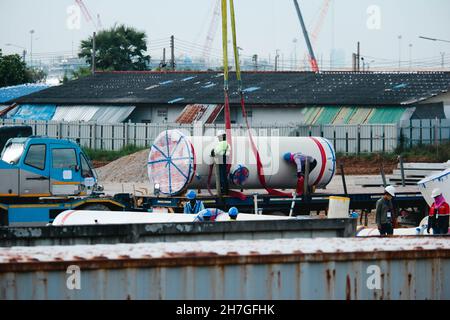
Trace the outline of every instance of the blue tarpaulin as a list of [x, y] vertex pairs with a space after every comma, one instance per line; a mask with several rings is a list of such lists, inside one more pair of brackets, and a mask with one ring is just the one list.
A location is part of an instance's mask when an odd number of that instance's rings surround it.
[[4, 103], [11, 100], [36, 92], [40, 91], [49, 87], [48, 85], [42, 84], [24, 84], [22, 85], [12, 86], [0, 88], [0, 103]]
[[7, 114], [7, 119], [26, 120], [51, 120], [55, 113], [56, 109], [56, 105], [21, 105], [16, 108], [16, 112], [12, 111]]

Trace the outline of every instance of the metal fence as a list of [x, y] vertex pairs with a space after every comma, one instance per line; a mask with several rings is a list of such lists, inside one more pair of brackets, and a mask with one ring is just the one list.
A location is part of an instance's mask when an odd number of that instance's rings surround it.
[[[410, 146], [420, 144], [438, 143], [450, 139], [450, 120], [414, 120], [397, 124], [348, 124], [336, 125], [332, 124], [326, 125], [260, 125], [252, 126], [253, 135], [258, 136], [321, 136], [329, 139], [337, 152], [348, 154], [379, 152], [393, 152], [400, 142]], [[0, 119], [0, 125], [24, 124], [31, 125], [33, 129], [33, 134], [58, 138], [79, 139], [81, 145], [92, 149], [113, 150], [119, 150], [128, 145], [135, 145], [141, 147], [149, 147], [161, 131], [168, 129], [178, 129], [190, 135], [211, 135], [220, 130], [224, 130], [224, 124], [206, 124], [150, 123], [130, 123], [104, 124], [92, 122], [27, 121], [19, 120]], [[246, 126], [240, 124], [232, 124], [232, 135], [247, 135]]]
[[404, 147], [411, 147], [415, 145], [426, 144], [439, 144], [443, 142], [450, 141], [450, 119], [419, 119], [417, 120], [402, 121], [399, 125], [399, 143], [402, 143]]

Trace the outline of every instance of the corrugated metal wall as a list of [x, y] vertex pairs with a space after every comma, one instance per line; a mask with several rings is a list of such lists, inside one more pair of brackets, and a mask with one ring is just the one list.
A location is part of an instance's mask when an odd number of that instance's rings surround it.
[[[411, 238], [369, 238], [365, 239], [345, 238], [287, 239], [232, 241], [200, 241], [184, 243], [125, 244], [88, 246], [19, 247], [0, 250], [0, 299], [212, 299], [228, 299], [232, 300], [253, 299], [368, 299], [372, 300], [387, 299], [450, 299], [450, 251], [447, 240], [441, 237]], [[67, 285], [72, 272], [67, 271], [69, 266], [77, 266], [79, 271], [79, 290]]]
[[302, 113], [303, 117], [300, 121], [303, 125], [348, 124], [394, 124], [401, 120], [402, 117], [407, 109], [406, 107], [391, 106], [377, 107], [358, 107], [336, 106], [326, 106], [322, 107], [305, 107]]

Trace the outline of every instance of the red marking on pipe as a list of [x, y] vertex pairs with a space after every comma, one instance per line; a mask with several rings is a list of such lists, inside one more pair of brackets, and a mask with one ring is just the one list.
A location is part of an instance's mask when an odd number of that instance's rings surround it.
[[318, 147], [321, 154], [322, 164], [319, 176], [318, 177], [314, 183], [314, 185], [317, 185], [318, 183], [322, 178], [325, 170], [326, 162], [326, 154], [324, 149], [322, 145], [318, 140], [318, 139], [314, 137], [310, 137], [316, 144]]

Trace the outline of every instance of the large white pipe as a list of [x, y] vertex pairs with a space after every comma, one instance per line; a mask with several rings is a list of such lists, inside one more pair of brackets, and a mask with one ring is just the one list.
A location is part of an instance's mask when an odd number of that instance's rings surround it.
[[[184, 214], [157, 212], [136, 212], [114, 211], [77, 210], [67, 210], [62, 212], [56, 217], [52, 223], [55, 226], [82, 225], [99, 225], [114, 224], [167, 223], [195, 222], [194, 221], [198, 214]], [[238, 221], [261, 220], [281, 220], [292, 219], [288, 217], [265, 215], [260, 215], [239, 213], [237, 219]], [[229, 221], [228, 213], [217, 216], [217, 221]]]
[[[188, 136], [177, 130], [165, 130], [155, 140], [149, 154], [148, 174], [152, 185], [159, 184], [162, 193], [173, 195], [181, 193], [188, 188], [201, 189], [206, 189], [208, 184], [208, 176], [213, 159], [210, 154], [218, 140], [213, 136]], [[288, 163], [283, 159], [283, 155], [288, 152], [295, 153], [299, 152], [303, 154], [311, 156], [317, 160], [317, 165], [310, 173], [308, 182], [310, 186], [324, 187], [330, 182], [335, 172], [336, 160], [334, 149], [329, 141], [321, 137], [254, 137], [260, 156], [264, 171], [267, 187], [292, 189], [296, 187], [297, 178], [295, 165]], [[248, 136], [232, 136], [232, 142], [231, 173], [240, 165], [248, 169], [248, 179], [241, 185], [237, 185], [230, 181], [230, 188], [260, 189], [264, 188], [258, 177], [256, 159], [252, 151]], [[213, 189], [215, 185], [215, 175], [213, 170], [210, 184]]]

